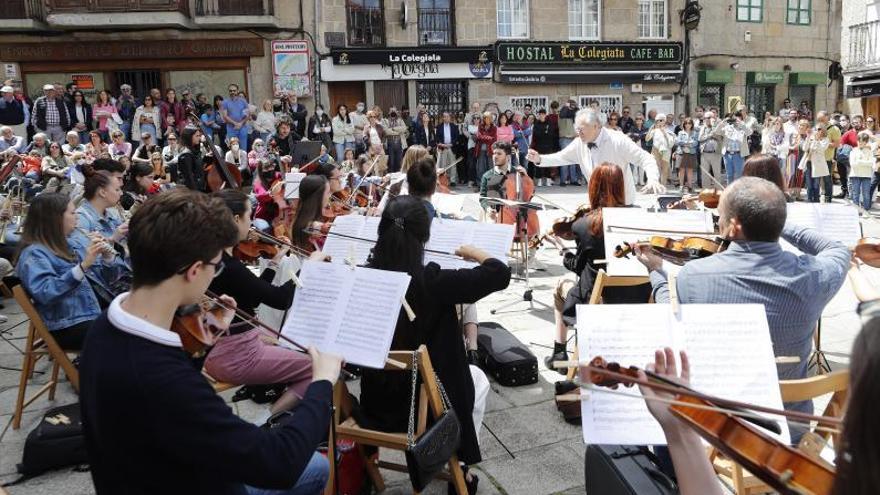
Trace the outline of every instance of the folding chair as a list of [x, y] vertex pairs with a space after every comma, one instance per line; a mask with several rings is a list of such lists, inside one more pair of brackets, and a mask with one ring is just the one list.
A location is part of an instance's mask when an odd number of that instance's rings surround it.
[[[25, 290], [20, 285], [13, 288], [13, 296], [30, 320], [23, 361], [18, 394], [13, 417], [13, 429], [20, 428], [24, 408], [48, 391], [48, 400], [54, 400], [55, 392], [58, 382], [59, 368], [63, 368], [68, 380], [78, 394], [79, 388], [79, 378], [78, 371], [69, 358], [66, 351], [61, 348], [45, 325]], [[44, 356], [48, 356], [54, 362], [50, 380], [44, 385], [31, 397], [26, 398], [27, 381], [32, 377], [37, 361]]]
[[[611, 287], [631, 287], [640, 285], [650, 283], [649, 277], [645, 276], [616, 276], [608, 275], [604, 270], [600, 269], [597, 273], [592, 292], [590, 297], [589, 304], [603, 304], [604, 289]], [[577, 329], [575, 329], [575, 349], [573, 355], [573, 361], [577, 362], [580, 359], [577, 344]], [[577, 372], [577, 367], [572, 367], [568, 369], [567, 380], [573, 380]]]
[[[358, 450], [365, 463], [367, 472], [377, 491], [381, 492], [386, 488], [379, 468], [408, 473], [406, 465], [376, 460], [365, 455], [363, 447], [367, 445], [403, 451], [407, 450], [407, 433], [391, 433], [363, 428], [349, 415], [348, 392], [344, 382], [338, 381], [334, 391], [334, 403], [335, 409], [331, 431], [331, 440], [328, 444], [328, 459], [335, 459], [335, 441], [342, 439], [352, 440], [358, 444]], [[444, 408], [431, 361], [426, 347], [423, 345], [418, 348], [419, 357], [418, 370], [422, 383], [419, 389], [419, 402], [414, 435], [416, 440], [426, 431], [428, 408], [435, 418], [443, 412]], [[440, 473], [437, 477], [453, 481], [459, 495], [467, 495], [467, 490], [463, 473], [456, 454], [453, 454], [448, 463], [449, 471]], [[389, 355], [390, 360], [406, 363], [406, 370], [412, 371], [412, 351], [391, 351]], [[331, 470], [328, 484], [325, 490], [326, 495], [335, 494], [335, 467], [331, 461]], [[399, 372], [404, 370], [386, 364], [385, 370]], [[335, 426], [335, 438], [332, 437]]]
[[[795, 402], [813, 399], [831, 393], [831, 399], [821, 415], [838, 418], [843, 416], [849, 384], [849, 370], [840, 370], [799, 380], [779, 380], [780, 388], [783, 402]], [[709, 455], [716, 473], [732, 486], [736, 495], [749, 495], [769, 492], [773, 490], [739, 465], [722, 455], [713, 448], [709, 450]], [[826, 440], [830, 440], [836, 448], [839, 444], [839, 435], [824, 431], [815, 431], [810, 432]], [[825, 445], [820, 445], [819, 451]], [[805, 444], [803, 439], [800, 444]]]

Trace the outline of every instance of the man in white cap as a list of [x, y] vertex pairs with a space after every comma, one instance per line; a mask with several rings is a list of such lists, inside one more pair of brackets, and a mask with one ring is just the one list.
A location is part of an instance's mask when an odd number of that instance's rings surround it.
[[11, 127], [15, 135], [22, 136], [26, 136], [24, 103], [14, 97], [14, 87], [5, 84], [0, 90], [0, 125]]
[[68, 111], [63, 99], [58, 96], [58, 92], [53, 84], [47, 84], [43, 86], [44, 95], [35, 100], [32, 114], [33, 124], [37, 133], [41, 132], [47, 135], [52, 142], [62, 143], [65, 139], [66, 131], [70, 129], [70, 119]]

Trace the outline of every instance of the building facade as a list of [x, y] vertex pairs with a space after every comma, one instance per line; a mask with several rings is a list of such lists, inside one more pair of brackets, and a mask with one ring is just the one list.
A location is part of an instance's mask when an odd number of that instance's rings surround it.
[[679, 89], [683, 74], [682, 28], [677, 15], [686, 0], [421, 0], [349, 0], [323, 2], [316, 21], [319, 51], [329, 53], [320, 61], [321, 96], [330, 107], [362, 101], [382, 107], [425, 104], [429, 111], [465, 111], [470, 103], [495, 104], [500, 108], [548, 107], [551, 102], [573, 99], [585, 107], [588, 101], [597, 100], [604, 111], [619, 110], [625, 104], [637, 110], [656, 108], [670, 113], [684, 102]]
[[846, 85], [845, 92], [845, 111], [852, 114], [880, 116], [880, 0], [843, 0], [843, 19], [841, 35], [841, 44], [842, 48], [841, 63]]
[[760, 116], [765, 111], [778, 111], [788, 98], [794, 107], [804, 102], [811, 109], [837, 110], [841, 90], [839, 78], [829, 79], [829, 68], [840, 59], [840, 43], [841, 1], [787, 0], [701, 0], [701, 22], [698, 28], [690, 33], [691, 55], [688, 73], [688, 85], [691, 105], [716, 106], [726, 110], [740, 102]]
[[[293, 3], [280, 0], [4, 0], [0, 5], [0, 63], [4, 69], [3, 79], [18, 80], [30, 97], [40, 95], [43, 84], [75, 82], [92, 102], [97, 91], [108, 89], [116, 96], [121, 84], [132, 85], [136, 96], [141, 97], [152, 88], [175, 88], [179, 97], [184, 89], [194, 94], [203, 93], [210, 99], [215, 95], [226, 96], [228, 84], [236, 83], [253, 103], [273, 96], [273, 85], [280, 79], [273, 76], [272, 40], [297, 39], [302, 17]], [[312, 94], [313, 88], [307, 87], [301, 91], [307, 96]], [[311, 67], [306, 57], [306, 68]]]

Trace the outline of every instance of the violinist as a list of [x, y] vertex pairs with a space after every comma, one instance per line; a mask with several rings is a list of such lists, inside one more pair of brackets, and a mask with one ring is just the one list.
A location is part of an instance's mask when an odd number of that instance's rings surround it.
[[[322, 248], [325, 238], [324, 234], [329, 230], [330, 224], [323, 221], [323, 213], [329, 204], [329, 200], [331, 193], [331, 185], [323, 175], [308, 175], [302, 181], [299, 188], [300, 202], [290, 230], [292, 243], [299, 248], [311, 253]], [[306, 230], [317, 231], [311, 233]]]
[[[501, 206], [497, 204], [493, 204], [488, 198], [495, 197], [505, 197], [505, 188], [504, 184], [511, 169], [512, 159], [511, 161], [512, 149], [510, 143], [500, 142], [496, 142], [492, 147], [492, 154], [493, 168], [484, 173], [480, 181], [480, 202], [484, 209], [488, 210], [489, 216], [492, 220], [496, 219], [497, 212]], [[526, 173], [525, 169], [517, 164], [515, 168], [517, 172]]]
[[[263, 429], [236, 416], [182, 349], [181, 337], [172, 323], [179, 307], [200, 303], [212, 280], [223, 271], [223, 250], [237, 244], [241, 234], [222, 200], [181, 188], [161, 194], [144, 205], [133, 217], [130, 245], [134, 276], [133, 291], [119, 295], [90, 329], [80, 365], [82, 421], [91, 472], [97, 494], [152, 494], [156, 493], [265, 494], [319, 493], [327, 481], [329, 468], [326, 459], [315, 451], [329, 427], [332, 387], [340, 372], [340, 359], [311, 350], [313, 378], [294, 414], [273, 419], [274, 428]], [[232, 319], [232, 310], [226, 309], [217, 325], [224, 326]], [[222, 304], [234, 307], [234, 300], [221, 295]]]
[[[399, 195], [408, 194], [409, 187], [408, 182], [408, 172], [414, 164], [426, 157], [430, 156], [428, 149], [420, 145], [411, 145], [405, 152], [398, 172], [392, 172], [383, 177], [383, 181], [385, 188], [378, 206], [378, 213], [382, 212], [390, 199]], [[435, 174], [435, 187], [436, 185], [436, 171]]]
[[[203, 163], [203, 159], [200, 146], [204, 138], [202, 131], [194, 127], [187, 126], [181, 134], [180, 138], [183, 149], [178, 157], [178, 167], [179, 173], [182, 177], [182, 182], [187, 188], [197, 191], [205, 191], [207, 186]], [[175, 182], [179, 182], [177, 177], [171, 177]]]
[[280, 213], [280, 208], [287, 208], [287, 201], [279, 201], [279, 197], [283, 198], [283, 178], [274, 162], [264, 158], [259, 161], [254, 179], [252, 193], [256, 201], [256, 205], [253, 214], [255, 227], [261, 231], [268, 232], [271, 228], [273, 222]]
[[[594, 262], [606, 258], [604, 239], [603, 207], [625, 207], [624, 171], [620, 166], [609, 163], [604, 163], [594, 168], [588, 182], [589, 213], [574, 221], [571, 227], [577, 246], [575, 253], [566, 252], [562, 263], [575, 276], [567, 275], [558, 280], [554, 296], [554, 315], [556, 330], [553, 354], [545, 358], [545, 365], [552, 370], [552, 361], [564, 361], [568, 359], [568, 354], [566, 349], [568, 324], [575, 316], [575, 307], [579, 304], [587, 304], [590, 299], [596, 275], [601, 267]], [[603, 293], [603, 302], [607, 304], [644, 303], [648, 301], [651, 291], [650, 283], [633, 287], [609, 287]], [[556, 369], [563, 375], [567, 372], [563, 369]]]
[[[284, 347], [264, 343], [262, 331], [236, 318], [231, 325], [229, 334], [220, 338], [210, 352], [205, 362], [205, 368], [212, 377], [224, 382], [248, 385], [272, 384], [281, 383], [288, 384], [288, 389], [271, 407], [270, 414], [291, 409], [305, 393], [311, 380], [311, 362], [308, 356]], [[252, 316], [260, 303], [279, 310], [286, 310], [291, 306], [295, 287], [292, 280], [278, 287], [271, 284], [278, 266], [287, 255], [288, 248], [281, 247], [259, 278], [243, 263], [233, 255], [233, 247], [228, 247], [222, 251], [221, 260], [225, 268], [222, 273], [214, 278], [209, 288], [212, 293], [228, 295], [236, 300], [238, 309]], [[226, 189], [213, 194], [224, 202], [233, 215], [239, 234], [239, 241], [246, 241], [251, 228], [251, 207], [246, 194], [240, 191]], [[323, 254], [316, 252], [317, 256], [323, 259]]]
[[[838, 291], [845, 279], [851, 257], [849, 249], [841, 243], [824, 237], [812, 229], [786, 225], [786, 200], [778, 186], [766, 180], [755, 177], [742, 177], [728, 186], [722, 194], [719, 205], [719, 227], [722, 237], [733, 241], [726, 250], [718, 254], [689, 262], [679, 272], [676, 285], [679, 301], [684, 304], [762, 304], [765, 308], [775, 356], [798, 356], [801, 362], [777, 365], [779, 379], [800, 379], [806, 377], [814, 330], [825, 306]], [[636, 248], [638, 259], [648, 268], [656, 302], [669, 302], [667, 278], [662, 262], [656, 254]], [[810, 413], [813, 406], [811, 401], [784, 404], [786, 409]], [[805, 254], [799, 255], [783, 250], [779, 243], [780, 236]], [[793, 435], [793, 442], [797, 443], [800, 435]]]

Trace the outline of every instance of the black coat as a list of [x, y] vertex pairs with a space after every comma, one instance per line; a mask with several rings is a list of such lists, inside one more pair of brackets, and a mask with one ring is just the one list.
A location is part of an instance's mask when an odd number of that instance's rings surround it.
[[533, 143], [532, 147], [541, 154], [549, 154], [555, 152], [558, 145], [558, 139], [556, 135], [554, 127], [551, 122], [546, 120], [543, 122], [536, 120], [533, 126], [533, 132], [532, 137]]
[[[440, 124], [435, 127], [435, 143], [445, 143], [445, 124], [441, 122]], [[453, 122], [449, 123], [450, 129], [450, 133], [451, 135], [449, 140], [450, 146], [454, 145], [460, 133], [457, 124]]]
[[[178, 157], [178, 169], [183, 181], [184, 185], [190, 189], [198, 191], [206, 191], [206, 180], [203, 165], [203, 160], [198, 156], [194, 154], [190, 151], [186, 150]], [[178, 178], [171, 177], [176, 183]]]
[[436, 137], [435, 130], [429, 126], [427, 136], [425, 129], [421, 124], [417, 124], [414, 128], [411, 137], [412, 144], [417, 144], [425, 147], [432, 151], [436, 145]]
[[[84, 102], [83, 105], [83, 112], [85, 117], [85, 121], [81, 123], [85, 124], [87, 132], [93, 129], [93, 112], [92, 105]], [[76, 124], [80, 123], [77, 117], [75, 104], [72, 102], [67, 103], [68, 113], [70, 117], [70, 126], [72, 130]]]
[[[421, 277], [423, 286], [422, 290], [411, 289], [407, 296], [418, 318], [412, 323], [401, 310], [392, 347], [396, 350], [416, 349], [421, 343], [426, 345], [434, 368], [446, 391], [461, 424], [461, 444], [458, 452], [459, 460], [467, 464], [473, 464], [482, 461], [472, 415], [475, 393], [462, 336], [462, 331], [456, 312], [456, 305], [473, 303], [494, 292], [506, 288], [510, 279], [510, 268], [498, 260], [491, 259], [472, 269], [444, 270], [435, 263], [428, 263], [420, 277], [414, 277], [414, 283]], [[407, 429], [411, 395], [411, 374], [365, 369], [361, 380], [361, 409], [356, 413], [359, 424], [369, 428], [401, 432]]]

